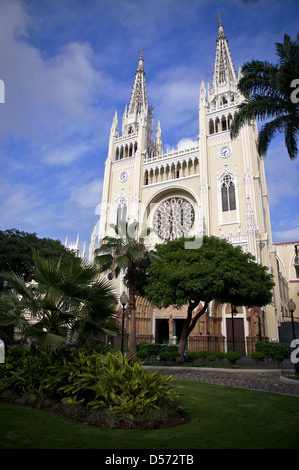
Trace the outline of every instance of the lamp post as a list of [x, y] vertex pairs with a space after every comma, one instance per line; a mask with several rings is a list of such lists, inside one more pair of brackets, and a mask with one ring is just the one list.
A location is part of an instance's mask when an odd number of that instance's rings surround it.
[[238, 312], [235, 306], [234, 307], [232, 303], [231, 305], [231, 309], [232, 325], [232, 331], [233, 347], [233, 351], [235, 351], [235, 344], [234, 327], [234, 315], [238, 313]]
[[120, 302], [122, 306], [123, 313], [122, 318], [122, 329], [121, 346], [121, 351], [123, 355], [124, 349], [124, 317], [126, 309], [126, 305], [128, 302], [128, 297], [125, 292], [123, 292], [120, 297]]
[[[296, 338], [295, 327], [294, 321], [294, 317], [293, 314], [296, 309], [296, 305], [292, 298], [290, 299], [287, 305], [288, 307], [288, 309], [291, 315], [292, 326], [293, 336], [293, 340], [297, 339]], [[299, 377], [299, 362], [295, 363], [295, 375], [298, 375]]]
[[258, 334], [259, 338], [259, 342], [262, 342], [262, 338], [261, 325], [260, 313], [260, 309], [258, 307], [258, 328], [259, 332]]
[[295, 329], [294, 320], [293, 314], [296, 309], [296, 305], [292, 298], [290, 299], [288, 303], [288, 309], [291, 315], [292, 324], [293, 338], [294, 339], [296, 339]]

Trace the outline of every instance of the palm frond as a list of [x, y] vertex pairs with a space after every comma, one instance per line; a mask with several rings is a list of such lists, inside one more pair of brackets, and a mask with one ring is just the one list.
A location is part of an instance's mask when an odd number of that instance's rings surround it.
[[33, 259], [35, 267], [34, 274], [34, 279], [41, 285], [47, 286], [47, 287], [51, 286], [55, 286], [60, 278], [60, 261], [48, 259], [41, 258], [37, 252], [33, 249]]
[[287, 113], [284, 105], [284, 101], [280, 98], [275, 98], [267, 96], [255, 95], [250, 98], [251, 99], [245, 101], [238, 106], [238, 111], [232, 124], [231, 131], [231, 138], [233, 139], [237, 137], [241, 129], [245, 124], [249, 124], [255, 119], [260, 119], [262, 120], [283, 115], [283, 116]]
[[243, 75], [238, 84], [238, 88], [246, 99], [245, 101], [239, 104], [238, 111], [232, 124], [231, 133], [231, 139], [237, 138], [242, 127], [246, 124], [250, 124], [253, 119], [260, 119], [262, 120], [273, 119], [273, 123], [268, 123], [263, 126], [259, 134], [259, 151], [260, 155], [265, 155], [270, 143], [276, 132], [284, 132], [285, 136], [285, 143], [289, 156], [292, 160], [296, 158], [298, 154], [298, 136], [299, 106], [296, 100], [291, 99], [292, 91], [291, 85], [294, 79], [298, 79], [299, 73], [299, 32], [296, 41], [291, 40], [290, 35], [284, 34], [284, 43], [276, 43], [276, 51], [279, 61], [275, 65], [265, 61], [253, 60], [244, 64], [242, 68]]
[[33, 298], [32, 297], [32, 289], [29, 287], [27, 287], [24, 278], [21, 274], [16, 273], [12, 271], [2, 271], [0, 275], [8, 284], [9, 289], [10, 288], [14, 288], [18, 293], [19, 294], [29, 299]]
[[95, 259], [96, 263], [100, 266], [100, 271], [103, 272], [104, 272], [111, 268], [111, 267], [113, 263], [113, 258], [112, 254], [108, 253], [109, 254], [98, 254], [96, 253]]
[[271, 83], [274, 77], [278, 70], [278, 67], [266, 61], [253, 60], [245, 63], [242, 67], [242, 73], [243, 75], [238, 84], [238, 88], [241, 92], [245, 98], [249, 99], [251, 94], [255, 94], [272, 95], [274, 91]]
[[285, 127], [285, 143], [290, 159], [293, 160], [298, 157], [298, 143], [297, 145], [298, 137], [298, 129], [294, 129], [294, 127], [290, 125], [286, 124]]
[[67, 346], [68, 343], [66, 338], [62, 336], [52, 333], [48, 332], [36, 327], [37, 326], [33, 326], [25, 332], [25, 337], [30, 340], [34, 341], [34, 342], [40, 349], [44, 350], [48, 350], [57, 351], [62, 349]]
[[259, 156], [263, 156], [266, 155], [269, 146], [272, 139], [277, 132], [282, 132], [284, 128], [284, 123], [285, 117], [281, 116], [263, 125], [259, 133], [258, 138], [258, 146], [257, 144]]
[[13, 326], [18, 329], [22, 330], [27, 329], [29, 324], [27, 320], [15, 310], [11, 309], [9, 310], [0, 312], [0, 326], [3, 327]]

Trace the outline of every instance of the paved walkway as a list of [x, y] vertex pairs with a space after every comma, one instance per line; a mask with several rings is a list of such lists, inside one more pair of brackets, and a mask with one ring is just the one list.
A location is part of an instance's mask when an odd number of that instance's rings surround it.
[[[299, 397], [299, 381], [289, 379], [283, 376], [281, 370], [277, 369], [225, 369], [202, 367], [166, 367], [164, 366], [143, 366], [150, 370], [161, 370], [164, 375], [172, 375], [175, 379], [196, 381], [204, 383], [208, 383], [234, 387], [291, 395]], [[294, 373], [291, 368], [290, 374]]]

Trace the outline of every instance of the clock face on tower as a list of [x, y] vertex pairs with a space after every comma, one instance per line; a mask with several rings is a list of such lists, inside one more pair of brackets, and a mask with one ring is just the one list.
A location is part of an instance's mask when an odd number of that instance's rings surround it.
[[122, 172], [119, 177], [119, 178], [121, 182], [125, 182], [128, 178], [128, 173], [126, 172]]
[[232, 152], [232, 151], [231, 147], [227, 146], [223, 146], [219, 151], [219, 153], [220, 157], [224, 158], [229, 157]]

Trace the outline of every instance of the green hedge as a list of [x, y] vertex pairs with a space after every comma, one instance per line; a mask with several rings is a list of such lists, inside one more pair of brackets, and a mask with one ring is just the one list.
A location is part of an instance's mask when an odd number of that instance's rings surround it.
[[255, 348], [256, 352], [261, 353], [263, 354], [265, 359], [269, 361], [273, 364], [276, 362], [280, 363], [281, 362], [285, 359], [289, 358], [290, 356], [291, 350], [289, 345], [285, 343], [267, 342], [262, 342], [260, 343], [256, 343], [256, 344]]
[[137, 350], [136, 356], [143, 360], [151, 361], [155, 361], [159, 359], [165, 361], [171, 360], [173, 361], [179, 356], [178, 349], [178, 345], [170, 345], [154, 343], [142, 343], [138, 345]]

